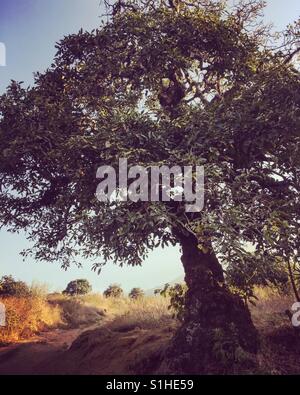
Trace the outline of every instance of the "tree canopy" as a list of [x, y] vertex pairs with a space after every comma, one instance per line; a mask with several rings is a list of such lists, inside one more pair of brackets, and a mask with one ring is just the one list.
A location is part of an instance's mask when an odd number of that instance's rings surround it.
[[90, 293], [92, 291], [92, 287], [87, 279], [79, 279], [77, 280], [76, 280], [69, 282], [66, 288], [63, 292], [64, 294], [72, 296], [83, 295]]
[[9, 297], [7, 296], [23, 297], [27, 297], [31, 295], [31, 290], [25, 282], [16, 280], [10, 275], [8, 276], [3, 276], [0, 280], [0, 296]]
[[103, 293], [104, 297], [109, 298], [118, 298], [122, 297], [123, 293], [123, 290], [120, 285], [116, 284], [111, 284]]
[[128, 296], [130, 296], [128, 297], [135, 300], [143, 298], [145, 295], [144, 291], [140, 288], [138, 287], [134, 287], [130, 292]]
[[[66, 268], [80, 254], [86, 257], [102, 257], [101, 265], [111, 260], [119, 264], [140, 265], [149, 251], [159, 246], [178, 243], [178, 231], [194, 235], [202, 252], [212, 248], [222, 262], [240, 271], [250, 263], [254, 271], [266, 271], [277, 256], [299, 262], [299, 149], [300, 89], [299, 70], [294, 60], [298, 50], [299, 23], [290, 26], [283, 35], [283, 40], [277, 48], [268, 46], [270, 35], [259, 20], [263, 7], [260, 1], [242, 2], [231, 8], [223, 2], [191, 0], [189, 2], [141, 1], [118, 2], [108, 8], [108, 19], [97, 29], [91, 32], [81, 32], [63, 38], [57, 45], [57, 52], [53, 63], [45, 73], [36, 73], [34, 86], [26, 87], [14, 80], [0, 99], [0, 180], [1, 184], [0, 222], [12, 231], [26, 230], [36, 259], [58, 261]], [[121, 202], [99, 203], [95, 197], [97, 167], [108, 164], [117, 168], [119, 157], [127, 158], [129, 164], [152, 165], [205, 165], [205, 206], [201, 213], [186, 213], [181, 202]], [[255, 251], [251, 254], [244, 244], [250, 243]]]

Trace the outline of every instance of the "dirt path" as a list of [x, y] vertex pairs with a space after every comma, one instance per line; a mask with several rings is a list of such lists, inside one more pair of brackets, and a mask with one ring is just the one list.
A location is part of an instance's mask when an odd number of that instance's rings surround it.
[[41, 333], [35, 339], [30, 341], [30, 342], [14, 344], [0, 348], [0, 375], [9, 374], [33, 374], [37, 375], [42, 374], [49, 374], [54, 373], [55, 367], [54, 361], [58, 359], [70, 346], [77, 337], [82, 333], [88, 330], [94, 329], [100, 324], [95, 324], [88, 326], [84, 326], [80, 328], [72, 329], [57, 329]]
[[[83, 332], [95, 329], [103, 326], [109, 319], [101, 309], [72, 300], [63, 300], [58, 303], [62, 309], [66, 327], [61, 329], [53, 329], [46, 331], [40, 333], [33, 338], [25, 342], [8, 345], [0, 348], [0, 375], [9, 374], [26, 375], [54, 374], [58, 373], [63, 374], [64, 372], [58, 372], [58, 365], [60, 365], [60, 371], [66, 371], [68, 367], [61, 364], [65, 357], [65, 355], [72, 344]], [[55, 301], [51, 303], [57, 304]]]
[[172, 337], [175, 328], [167, 325], [155, 328], [141, 328], [137, 325], [128, 327], [112, 325], [114, 316], [92, 306], [79, 303], [74, 307], [74, 301], [60, 303], [63, 310], [66, 327], [61, 329], [53, 329], [38, 334], [34, 339], [21, 343], [0, 347], [0, 375], [68, 375], [73, 374], [77, 375], [126, 374], [148, 374], [156, 371], [160, 365], [164, 349]]
[[0, 348], [0, 375], [69, 375], [134, 374], [147, 374], [155, 372], [161, 362], [162, 352], [172, 336], [172, 331], [168, 328], [146, 329], [136, 328], [125, 332], [121, 332], [110, 329], [107, 325], [107, 320], [95, 324], [75, 329], [61, 330], [54, 330], [40, 334], [34, 341]]

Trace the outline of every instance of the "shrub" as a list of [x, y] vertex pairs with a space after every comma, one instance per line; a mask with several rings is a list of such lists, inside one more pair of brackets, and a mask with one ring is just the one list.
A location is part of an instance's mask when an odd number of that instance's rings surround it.
[[187, 287], [185, 283], [181, 284], [178, 283], [171, 286], [170, 284], [166, 284], [164, 288], [155, 290], [154, 294], [159, 294], [162, 296], [170, 299], [170, 302], [169, 309], [174, 311], [174, 317], [178, 318], [180, 320], [184, 319], [183, 318], [184, 309], [185, 303], [185, 296], [187, 289]]
[[111, 297], [115, 298], [119, 298], [120, 297], [123, 295], [123, 291], [120, 285], [116, 284], [112, 284], [104, 291], [103, 295], [107, 298], [111, 298]]
[[25, 282], [21, 281], [17, 281], [11, 276], [3, 276], [0, 281], [0, 296], [6, 297], [10, 296], [19, 297], [25, 297], [30, 295], [31, 293], [30, 289]]
[[1, 297], [0, 302], [4, 304], [6, 312], [6, 323], [4, 327], [0, 327], [0, 342], [13, 342], [28, 338], [38, 332], [47, 328], [56, 327], [62, 323], [61, 314], [61, 310], [59, 306], [51, 306], [43, 297], [34, 297], [30, 296], [22, 297], [10, 296], [8, 297]]
[[67, 285], [67, 287], [63, 292], [63, 294], [70, 295], [70, 296], [83, 295], [90, 293], [92, 290], [92, 288], [88, 280], [84, 279], [80, 279], [72, 281]]
[[129, 298], [133, 299], [137, 299], [141, 298], [145, 296], [144, 291], [140, 288], [134, 288], [130, 291], [129, 296]]
[[240, 265], [239, 261], [232, 261], [230, 265], [226, 269], [226, 282], [229, 286], [231, 292], [235, 293], [242, 297], [247, 302], [249, 302], [254, 305], [257, 299], [254, 292], [255, 287], [266, 288], [276, 288], [280, 292], [284, 293], [288, 292], [289, 280], [287, 264], [283, 259], [277, 256], [273, 257], [271, 254], [260, 260], [258, 255], [256, 258], [256, 263], [253, 262], [253, 253], [249, 253], [249, 256], [244, 258], [243, 265]]

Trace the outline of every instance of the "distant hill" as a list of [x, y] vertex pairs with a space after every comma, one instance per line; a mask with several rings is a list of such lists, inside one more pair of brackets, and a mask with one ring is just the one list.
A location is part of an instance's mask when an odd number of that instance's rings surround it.
[[[164, 287], [165, 283], [158, 285], [158, 286], [145, 291], [145, 293], [148, 297], [149, 296], [153, 295], [155, 290], [158, 289], [160, 289]], [[171, 285], [178, 283], [180, 283], [184, 282], [184, 277], [183, 275], [178, 277], [172, 281], [167, 282]]]

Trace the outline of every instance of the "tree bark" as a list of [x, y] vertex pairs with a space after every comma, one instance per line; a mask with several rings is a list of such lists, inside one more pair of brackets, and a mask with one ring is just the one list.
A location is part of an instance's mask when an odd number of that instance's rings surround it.
[[185, 313], [183, 323], [166, 353], [169, 372], [191, 374], [209, 374], [213, 373], [222, 374], [228, 372], [243, 372], [255, 366], [256, 360], [255, 355], [258, 349], [258, 337], [257, 332], [252, 322], [249, 309], [240, 297], [231, 293], [225, 284], [223, 270], [212, 248], [207, 254], [199, 250], [197, 238], [192, 235], [179, 234], [179, 238], [182, 249], [182, 261], [185, 271], [185, 278], [188, 288], [185, 303]]

